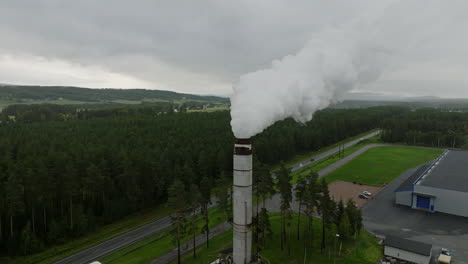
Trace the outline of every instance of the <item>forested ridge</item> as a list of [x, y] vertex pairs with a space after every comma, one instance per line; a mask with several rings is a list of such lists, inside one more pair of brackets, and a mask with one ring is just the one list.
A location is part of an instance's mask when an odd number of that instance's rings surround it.
[[198, 100], [214, 102], [228, 102], [230, 99], [214, 96], [204, 96], [189, 94], [179, 93], [171, 91], [139, 89], [96, 89], [76, 87], [58, 86], [31, 86], [9, 85], [0, 85], [0, 98], [11, 100], [13, 99], [52, 100], [64, 99], [88, 102], [93, 102], [119, 100], [137, 100], [148, 99], [171, 100], [180, 100], [184, 99], [189, 100]]
[[[186, 190], [207, 180], [213, 184], [223, 172], [229, 176], [232, 169], [232, 151], [234, 139], [230, 127], [230, 117], [227, 111], [208, 113], [164, 113], [152, 108], [141, 108], [131, 110], [123, 109], [106, 110], [105, 114], [99, 110], [69, 113], [67, 119], [38, 121], [14, 121], [6, 118], [0, 125], [0, 250], [11, 255], [28, 254], [39, 251], [50, 245], [60, 243], [91, 231], [100, 226], [117, 220], [127, 215], [165, 202], [168, 196], [167, 189], [178, 178]], [[352, 136], [378, 127], [381, 120], [405, 113], [408, 109], [397, 107], [376, 107], [365, 109], [339, 110], [326, 110], [316, 113], [313, 120], [305, 124], [299, 124], [291, 120], [280, 121], [253, 139], [255, 157], [262, 163], [273, 165], [302, 152], [315, 150]]]
[[468, 112], [455, 112], [426, 108], [412, 111], [404, 112], [386, 119], [382, 123], [382, 139], [387, 142], [401, 142], [413, 145], [417, 145], [437, 147], [460, 148], [467, 148], [467, 141], [466, 137], [468, 133]]

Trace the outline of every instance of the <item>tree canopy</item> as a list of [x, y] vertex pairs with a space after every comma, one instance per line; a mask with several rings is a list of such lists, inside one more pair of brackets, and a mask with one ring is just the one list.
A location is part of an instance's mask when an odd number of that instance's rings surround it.
[[[175, 113], [149, 107], [67, 112], [67, 118], [53, 119], [8, 120], [0, 123], [0, 220], [0, 251], [7, 251], [11, 254], [29, 254], [42, 248], [38, 246], [26, 250], [23, 244], [47, 246], [71, 239], [105, 224], [110, 223], [128, 215], [166, 202], [168, 197], [168, 189], [178, 178], [187, 191], [194, 184], [198, 186], [205, 204], [213, 191], [208, 187], [219, 181], [220, 174], [232, 175], [232, 152], [234, 139], [230, 127], [230, 117], [227, 111], [208, 113]], [[377, 107], [367, 109], [337, 110], [326, 110], [316, 113], [313, 120], [305, 124], [299, 124], [291, 120], [280, 121], [253, 139], [254, 154], [259, 161], [271, 166], [305, 151], [312, 151], [377, 127], [381, 120], [408, 111], [401, 107]], [[62, 111], [49, 108], [53, 115], [63, 115]]]

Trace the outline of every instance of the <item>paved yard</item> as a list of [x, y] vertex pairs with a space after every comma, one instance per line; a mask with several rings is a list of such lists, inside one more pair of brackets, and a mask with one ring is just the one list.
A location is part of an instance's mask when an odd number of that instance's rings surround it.
[[329, 184], [330, 196], [336, 201], [343, 200], [344, 204], [351, 198], [355, 202], [357, 206], [361, 207], [369, 201], [369, 200], [359, 198], [358, 196], [364, 191], [368, 191], [372, 194], [372, 198], [383, 188], [372, 186], [366, 185], [354, 184], [350, 182], [342, 181], [335, 181]]
[[451, 250], [453, 255], [453, 264], [468, 264], [468, 218], [439, 213], [432, 213], [415, 210], [405, 206], [395, 205], [394, 200], [394, 190], [407, 178], [415, 171], [415, 168], [404, 173], [388, 185], [376, 195], [375, 199], [371, 200], [363, 207], [364, 225], [367, 230], [377, 235], [384, 235], [391, 234], [418, 241], [433, 244], [435, 249], [435, 255], [439, 253], [441, 246]]

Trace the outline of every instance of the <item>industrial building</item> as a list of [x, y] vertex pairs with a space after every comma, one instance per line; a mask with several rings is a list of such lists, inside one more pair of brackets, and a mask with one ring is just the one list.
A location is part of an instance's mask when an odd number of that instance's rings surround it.
[[427, 244], [411, 240], [401, 238], [393, 236], [386, 236], [384, 243], [384, 254], [386, 259], [390, 261], [390, 263], [397, 263], [390, 260], [394, 260], [405, 261], [405, 263], [428, 264], [430, 263], [432, 256], [432, 245]]
[[422, 166], [398, 187], [395, 191], [395, 200], [396, 204], [405, 205], [412, 208], [432, 212], [439, 212], [461, 216], [468, 217], [468, 151], [458, 150], [446, 150], [435, 160], [431, 164]]

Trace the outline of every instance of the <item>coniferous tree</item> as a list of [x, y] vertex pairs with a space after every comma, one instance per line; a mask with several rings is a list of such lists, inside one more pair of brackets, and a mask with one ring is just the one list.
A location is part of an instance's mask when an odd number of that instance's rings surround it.
[[231, 191], [230, 191], [232, 187], [231, 181], [228, 177], [224, 172], [222, 172], [219, 179], [217, 179], [216, 184], [215, 192], [217, 199], [218, 197], [217, 203], [220, 211], [224, 213], [227, 221], [231, 221], [232, 217], [232, 203], [230, 195], [231, 195]]
[[304, 238], [304, 261], [306, 260], [307, 252], [307, 248], [312, 248], [313, 236], [313, 216], [314, 212], [318, 211], [320, 200], [320, 191], [319, 187], [317, 180], [319, 175], [315, 172], [312, 172], [306, 179], [306, 183], [304, 193], [304, 200], [307, 205], [304, 211], [307, 218], [306, 230]]
[[202, 214], [204, 220], [204, 224], [202, 230], [202, 232], [204, 232], [206, 236], [206, 241], [207, 249], [209, 246], [209, 206], [211, 202], [211, 192], [212, 187], [211, 182], [207, 176], [206, 176], [201, 179], [199, 190], [200, 188], [201, 198], [200, 202]]
[[259, 223], [258, 227], [259, 225], [260, 233], [259, 231], [260, 236], [259, 243], [260, 247], [259, 251], [261, 252], [263, 248], [264, 249], [266, 245], [266, 240], [272, 238], [273, 233], [267, 209], [263, 207], [260, 212], [258, 221]]
[[351, 224], [349, 219], [348, 214], [343, 214], [340, 220], [338, 227], [339, 234], [341, 239], [344, 241], [348, 240], [350, 237], [352, 233], [352, 231]]
[[262, 208], [265, 208], [265, 201], [267, 196], [275, 194], [274, 185], [275, 185], [271, 173], [266, 165], [259, 163], [254, 175], [257, 179], [257, 192], [258, 198], [262, 200]]
[[351, 235], [357, 236], [360, 231], [362, 227], [362, 212], [360, 208], [359, 209], [351, 198], [347, 202], [346, 206], [345, 211], [348, 216], [350, 222], [351, 230]]
[[342, 200], [341, 200], [337, 203], [336, 208], [336, 219], [335, 223], [338, 225], [340, 224], [344, 213], [345, 213], [345, 208], [344, 204]]
[[197, 214], [199, 211], [200, 205], [199, 201], [201, 200], [201, 194], [197, 185], [196, 184], [192, 184], [190, 190], [190, 191], [187, 196], [188, 200], [187, 199], [187, 204], [189, 204], [190, 208], [190, 221], [189, 228], [188, 232], [192, 235], [193, 249], [193, 257], [196, 258], [196, 243], [197, 227], [196, 222], [197, 218]]
[[37, 202], [36, 198], [38, 195], [39, 189], [38, 191], [38, 186], [39, 186], [35, 181], [35, 174], [32, 169], [29, 168], [25, 170], [24, 176], [24, 180], [25, 208], [30, 208], [30, 215], [31, 219], [30, 220], [32, 227], [32, 233], [36, 233], [36, 222], [35, 211]]
[[292, 198], [292, 192], [291, 177], [290, 172], [282, 163], [278, 176], [277, 188], [279, 189], [281, 199], [281, 203], [280, 207], [281, 211], [281, 250], [284, 250], [284, 244], [287, 238], [286, 236], [287, 230], [287, 222], [289, 214], [290, 205]]
[[74, 207], [73, 200], [76, 195], [77, 195], [79, 187], [78, 182], [78, 176], [74, 167], [68, 165], [65, 171], [65, 175], [63, 176], [65, 180], [64, 183], [64, 188], [68, 194], [67, 201], [68, 199], [69, 205], [69, 222], [70, 230], [73, 230], [73, 219], [74, 221], [73, 208]]
[[173, 227], [171, 233], [173, 234], [173, 238], [177, 245], [177, 260], [179, 264], [181, 263], [180, 241], [182, 240], [185, 235], [186, 227], [186, 218], [187, 208], [186, 199], [187, 195], [185, 191], [185, 187], [180, 179], [175, 179], [174, 183], [169, 187], [168, 192], [169, 196], [168, 201], [168, 206], [174, 210], [174, 212], [171, 216], [173, 223]]
[[14, 239], [14, 224], [15, 216], [20, 213], [23, 213], [25, 207], [23, 198], [24, 192], [24, 187], [19, 176], [14, 172], [10, 172], [9, 176], [5, 185], [6, 202], [8, 206], [8, 212], [10, 223], [10, 237]]
[[6, 199], [4, 187], [3, 185], [0, 185], [0, 245], [2, 244], [3, 240], [3, 221], [2, 221], [4, 213], [5, 213], [6, 205]]
[[253, 217], [254, 235], [255, 242], [256, 248], [256, 255], [258, 256], [261, 249], [260, 240], [260, 236], [263, 231], [262, 222], [260, 221], [259, 208], [261, 203], [263, 208], [265, 208], [265, 200], [267, 196], [274, 193], [274, 183], [270, 172], [267, 166], [266, 166], [257, 160], [255, 160], [254, 165], [253, 181], [254, 185], [254, 189], [257, 198], [255, 216]]
[[333, 213], [334, 209], [333, 204], [329, 194], [328, 185], [324, 179], [321, 180], [320, 187], [321, 194], [320, 199], [320, 213], [322, 217], [322, 231], [321, 250], [322, 254], [326, 246], [326, 230], [330, 225], [332, 223]]
[[297, 234], [297, 240], [301, 239], [300, 238], [300, 226], [301, 214], [302, 204], [306, 195], [307, 181], [306, 179], [302, 178], [301, 178], [297, 181], [295, 189], [295, 196], [296, 200], [299, 204], [298, 213]]

